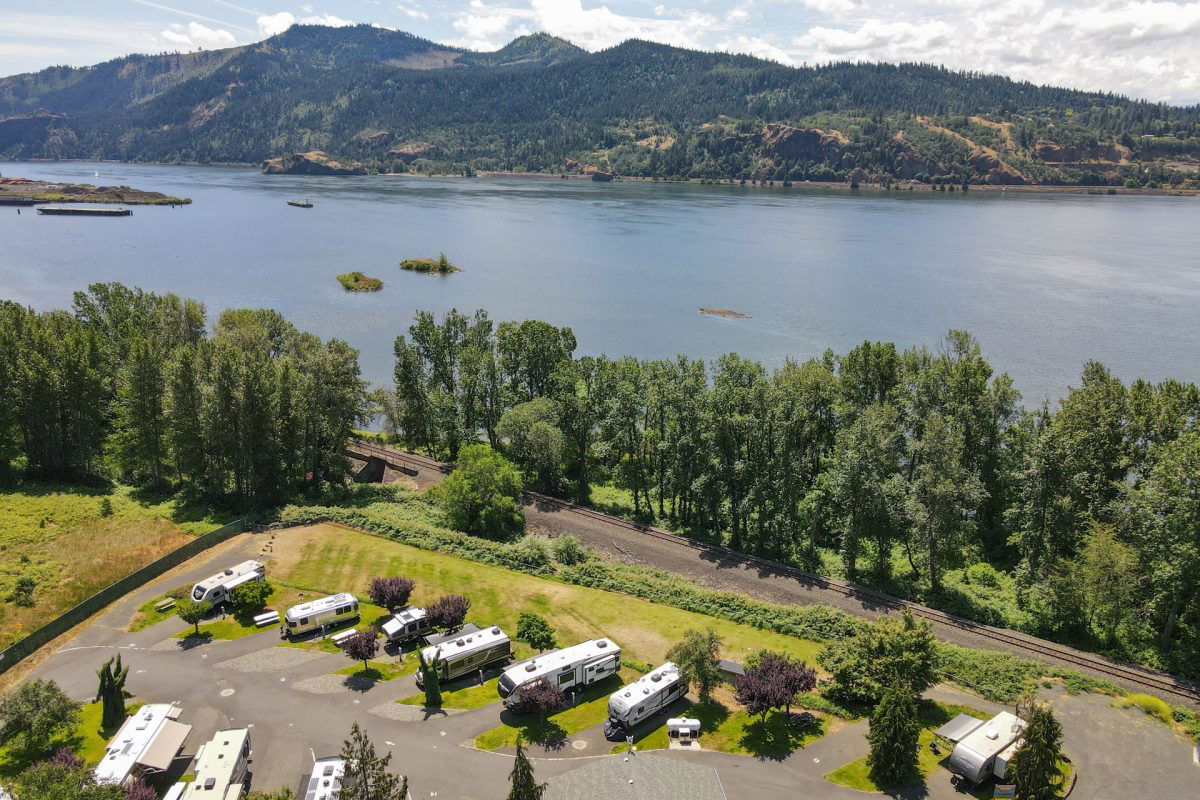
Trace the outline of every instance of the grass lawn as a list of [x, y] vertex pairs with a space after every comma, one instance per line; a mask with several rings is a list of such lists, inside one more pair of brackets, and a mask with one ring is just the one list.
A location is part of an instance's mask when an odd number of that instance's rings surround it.
[[172, 498], [153, 496], [124, 487], [72, 487], [26, 481], [0, 491], [0, 518], [5, 522], [0, 532], [0, 597], [8, 597], [19, 578], [32, 578], [36, 584], [31, 607], [6, 603], [0, 608], [0, 647], [7, 646], [111, 583], [189, 541], [194, 535], [217, 528], [233, 518], [204, 508], [183, 505]]
[[[654, 750], [667, 749], [669, 745], [669, 738], [665, 723], [667, 718], [663, 717], [658, 725], [652, 726], [647, 725], [639, 726], [639, 730], [634, 734], [634, 745], [639, 750]], [[628, 743], [622, 742], [611, 747], [610, 753], [615, 754], [625, 753], [628, 749]]]
[[[0, 747], [0, 779], [10, 779], [35, 762], [44, 759], [57, 750], [64, 747], [71, 749], [89, 765], [98, 763], [103, 755], [106, 745], [119, 727], [107, 730], [101, 728], [102, 704], [97, 702], [82, 706], [78, 722], [75, 727], [56, 736], [47, 752], [28, 752], [9, 745]], [[138, 703], [127, 703], [128, 714], [134, 714], [142, 704]]]
[[[919, 738], [918, 763], [919, 776], [914, 777], [913, 784], [922, 783], [937, 770], [940, 765], [948, 756], [948, 751], [939, 756], [931, 751], [930, 745], [934, 740], [933, 731], [961, 712], [982, 720], [990, 719], [993, 715], [967, 706], [952, 704], [946, 704], [923, 700], [919, 707], [922, 728]], [[849, 763], [827, 774], [826, 779], [834, 783], [853, 789], [866, 792], [882, 792], [902, 787], [880, 787], [871, 779], [866, 757]]]
[[415, 673], [419, 662], [414, 656], [400, 661], [384, 661], [370, 660], [365, 671], [361, 662], [356, 662], [352, 665], [335, 671], [333, 674], [348, 676], [358, 676], [376, 682], [390, 681], [396, 678]]
[[[462, 711], [472, 711], [500, 701], [497, 689], [499, 676], [479, 685], [471, 685], [452, 690], [442, 689], [442, 707]], [[395, 701], [400, 704], [424, 707], [425, 696], [423, 691]]]
[[764, 720], [741, 709], [727, 690], [718, 690], [711, 702], [694, 704], [681, 714], [701, 721], [700, 746], [705, 749], [763, 758], [787, 755], [824, 736], [828, 725], [828, 718], [822, 714], [813, 712], [806, 713], [795, 708], [790, 717], [781, 711], [769, 713]]
[[283, 530], [278, 535], [275, 560], [268, 563], [268, 576], [294, 586], [303, 586], [324, 592], [349, 591], [363, 597], [370, 578], [377, 575], [403, 575], [417, 583], [411, 602], [421, 606], [444, 594], [463, 594], [471, 600], [470, 620], [479, 625], [499, 625], [511, 635], [515, 634], [517, 614], [527, 609], [545, 617], [554, 628], [561, 646], [607, 635], [620, 645], [626, 658], [658, 664], [685, 629], [711, 627], [725, 640], [721, 656], [742, 662], [751, 652], [764, 648], [787, 652], [813, 664], [821, 644], [608, 591], [571, 585], [462, 559], [450, 555], [417, 549], [380, 537], [329, 524]]
[[518, 733], [524, 740], [538, 744], [549, 745], [562, 741], [566, 737], [603, 723], [607, 716], [607, 705], [609, 696], [620, 687], [636, 679], [640, 674], [624, 667], [618, 674], [585, 688], [576, 695], [576, 705], [543, 719], [534, 715], [520, 716], [505, 712], [505, 717], [512, 717], [512, 724], [505, 724], [477, 736], [474, 742], [475, 747], [482, 750], [494, 750], [515, 746]]

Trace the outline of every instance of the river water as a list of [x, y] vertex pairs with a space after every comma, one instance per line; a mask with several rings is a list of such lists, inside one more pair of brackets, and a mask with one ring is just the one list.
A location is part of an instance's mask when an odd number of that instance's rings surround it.
[[[225, 307], [271, 307], [318, 336], [344, 338], [360, 349], [364, 376], [375, 383], [390, 381], [393, 338], [406, 330], [415, 310], [487, 309], [496, 320], [537, 318], [574, 328], [582, 353], [668, 357], [681, 353], [708, 359], [733, 350], [773, 365], [849, 348], [866, 339], [935, 346], [947, 329], [973, 331], [994, 367], [1012, 374], [1028, 406], [1059, 397], [1089, 359], [1101, 360], [1124, 379], [1200, 379], [1200, 198], [987, 193], [872, 193], [506, 178], [468, 179], [268, 177], [246, 168], [114, 164], [9, 162], [0, 164], [3, 175], [130, 186], [193, 198], [186, 208], [136, 207], [129, 218], [69, 218], [0, 208], [0, 296], [44, 309], [69, 306], [72, 291], [98, 281], [116, 281], [205, 301], [212, 319]], [[402, 272], [399, 260], [443, 253], [464, 270], [449, 277]], [[346, 293], [334, 275], [357, 269], [384, 280], [384, 290], [368, 294]], [[731, 308], [750, 319], [713, 318], [698, 313], [699, 306]], [[286, 206], [290, 198], [309, 198], [314, 209]]]

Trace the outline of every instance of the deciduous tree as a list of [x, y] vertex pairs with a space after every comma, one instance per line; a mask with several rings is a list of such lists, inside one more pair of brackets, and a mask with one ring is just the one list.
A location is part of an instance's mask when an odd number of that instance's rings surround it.
[[551, 649], [557, 646], [554, 630], [545, 619], [531, 612], [521, 612], [518, 616], [516, 638], [525, 642], [538, 651], [543, 651]]
[[367, 593], [373, 603], [393, 612], [407, 604], [414, 587], [414, 582], [406, 578], [397, 576], [373, 578], [368, 586]]
[[678, 666], [682, 680], [695, 685], [700, 702], [707, 702], [711, 697], [712, 690], [721, 682], [721, 674], [718, 661], [718, 655], [722, 642], [721, 637], [710, 628], [704, 631], [690, 630], [684, 632], [682, 640], [674, 645], [667, 653], [667, 659]]

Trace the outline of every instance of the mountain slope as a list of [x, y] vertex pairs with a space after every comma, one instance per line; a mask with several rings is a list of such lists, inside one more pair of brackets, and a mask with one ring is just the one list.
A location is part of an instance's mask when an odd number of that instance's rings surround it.
[[[1076, 183], [1187, 182], [1200, 170], [1200, 109], [1145, 103], [1108, 94], [1047, 87], [922, 64], [841, 64], [794, 68], [745, 56], [693, 51], [636, 40], [593, 54], [545, 34], [521, 37], [495, 53], [476, 53], [369, 26], [338, 28], [298, 26], [253, 46], [187, 56], [140, 56], [80, 71], [48, 71], [0, 80], [0, 113], [27, 115], [25, 121], [0, 121], [0, 155], [10, 157], [100, 157], [129, 159], [257, 162], [287, 150], [323, 149], [382, 170], [468, 171], [474, 169], [561, 171], [571, 162], [626, 174], [660, 177], [751, 178], [784, 180], [921, 178], [948, 181]], [[28, 111], [43, 107], [56, 117], [28, 121]]]

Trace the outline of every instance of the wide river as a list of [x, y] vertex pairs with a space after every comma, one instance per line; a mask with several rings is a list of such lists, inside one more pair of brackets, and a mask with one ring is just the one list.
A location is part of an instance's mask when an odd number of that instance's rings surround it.
[[[667, 358], [679, 353], [709, 359], [733, 350], [773, 365], [847, 349], [867, 339], [934, 347], [951, 327], [972, 330], [995, 368], [1012, 374], [1028, 406], [1059, 397], [1089, 359], [1101, 360], [1124, 379], [1200, 379], [1200, 198], [983, 193], [860, 193], [632, 183], [597, 184], [578, 180], [265, 177], [253, 169], [120, 164], [0, 162], [3, 175], [139, 187], [194, 199], [186, 208], [135, 207], [132, 218], [68, 218], [0, 208], [0, 296], [43, 309], [69, 306], [72, 292], [93, 282], [114, 281], [201, 299], [213, 317], [226, 307], [272, 307], [319, 336], [344, 338], [360, 349], [364, 376], [375, 383], [390, 382], [393, 338], [406, 330], [416, 309], [487, 309], [495, 320], [538, 318], [574, 328], [582, 352]], [[398, 261], [443, 252], [464, 271], [445, 277], [401, 272]], [[334, 275], [356, 269], [385, 280], [378, 294], [347, 294]], [[698, 313], [699, 306], [732, 308], [750, 319], [713, 318]], [[314, 209], [286, 206], [289, 198], [309, 198]]]

